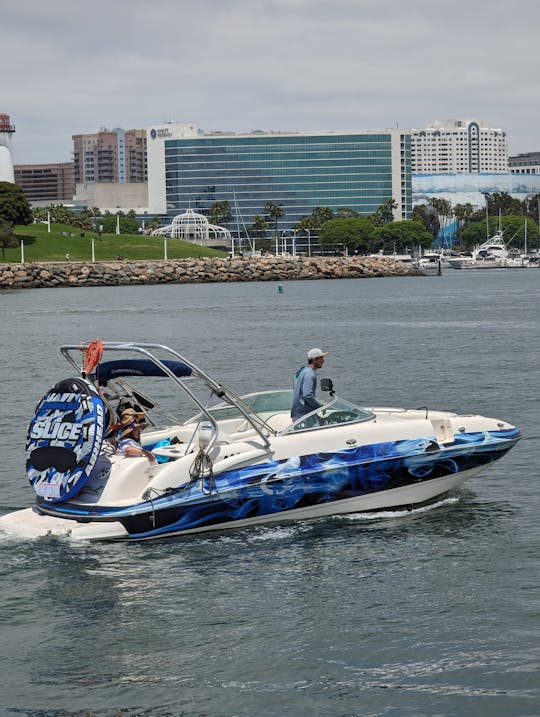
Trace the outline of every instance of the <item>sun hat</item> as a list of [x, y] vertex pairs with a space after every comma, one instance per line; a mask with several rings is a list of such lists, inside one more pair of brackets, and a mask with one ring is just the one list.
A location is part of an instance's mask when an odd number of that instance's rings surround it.
[[130, 407], [123, 410], [120, 415], [120, 422], [117, 427], [121, 436], [124, 437], [131, 433], [134, 428], [138, 427], [142, 429], [147, 425], [144, 420], [145, 416], [144, 412], [139, 412]]
[[308, 360], [312, 360], [317, 358], [324, 357], [329, 354], [327, 353], [329, 352], [324, 352], [319, 348], [313, 348], [308, 351], [307, 356]]
[[128, 423], [135, 419], [139, 420], [144, 418], [145, 416], [144, 412], [137, 412], [134, 408], [130, 407], [121, 411], [120, 416], [122, 423]]

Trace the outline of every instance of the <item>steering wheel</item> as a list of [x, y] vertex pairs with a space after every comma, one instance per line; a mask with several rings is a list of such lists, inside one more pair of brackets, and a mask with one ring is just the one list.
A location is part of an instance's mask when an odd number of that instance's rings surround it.
[[322, 425], [332, 425], [337, 424], [346, 423], [357, 420], [358, 417], [356, 413], [351, 411], [343, 410], [331, 413], [325, 418], [320, 421]]

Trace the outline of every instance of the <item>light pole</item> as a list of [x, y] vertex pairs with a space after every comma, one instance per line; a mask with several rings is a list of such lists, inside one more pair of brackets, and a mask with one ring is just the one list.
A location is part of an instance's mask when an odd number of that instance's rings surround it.
[[95, 262], [95, 239], [92, 235], [91, 240], [91, 250], [92, 262]]
[[286, 248], [286, 241], [285, 237], [287, 232], [287, 230], [282, 230], [281, 234], [282, 250], [282, 255], [285, 254]]
[[486, 220], [486, 241], [489, 241], [489, 200], [490, 194], [487, 192], [482, 192], [485, 198]]
[[164, 260], [167, 260], [167, 239], [168, 238], [164, 237]]
[[297, 231], [296, 229], [292, 229], [293, 236], [292, 243], [292, 254], [294, 258], [296, 255], [296, 235]]
[[24, 242], [22, 238], [20, 241], [21, 263], [22, 264], [26, 263], [25, 262], [24, 253]]
[[311, 257], [311, 233], [309, 229], [307, 229], [305, 230], [308, 236], [308, 257]]

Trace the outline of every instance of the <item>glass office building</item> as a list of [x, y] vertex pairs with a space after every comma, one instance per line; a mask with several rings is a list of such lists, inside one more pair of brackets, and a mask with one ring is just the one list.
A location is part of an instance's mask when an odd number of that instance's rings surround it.
[[[396, 219], [408, 218], [412, 212], [411, 192], [410, 135], [399, 130], [370, 131], [354, 133], [305, 133], [255, 132], [250, 134], [194, 133], [174, 137], [174, 128], [169, 127], [163, 141], [164, 207], [169, 217], [189, 209], [207, 215], [213, 202], [228, 201], [234, 218], [225, 225], [234, 233], [252, 224], [255, 215], [264, 215], [267, 201], [279, 205], [284, 215], [277, 220], [279, 231], [291, 229], [303, 217], [310, 214], [315, 207], [349, 208], [364, 216], [374, 213], [381, 205], [393, 199], [399, 207], [394, 213]], [[149, 143], [159, 140], [159, 129], [149, 132]], [[149, 191], [149, 196], [157, 196], [156, 192]]]

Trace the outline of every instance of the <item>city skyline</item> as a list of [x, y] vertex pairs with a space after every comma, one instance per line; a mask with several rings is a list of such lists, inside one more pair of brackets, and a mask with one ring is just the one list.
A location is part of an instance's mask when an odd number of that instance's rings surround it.
[[362, 130], [391, 128], [418, 129], [444, 118], [480, 119], [506, 132], [510, 155], [538, 150], [536, 119], [539, 107], [536, 49], [540, 5], [534, 0], [522, 0], [513, 5], [496, 0], [487, 8], [464, 2], [413, 0], [405, 7], [396, 0], [337, 0], [331, 6], [321, 0], [204, 0], [196, 3], [157, 0], [153, 3], [96, 0], [89, 15], [81, 5], [55, 0], [45, 5], [34, 0], [5, 7], [0, 36], [6, 56], [14, 58], [3, 78], [0, 111], [9, 114], [17, 129], [13, 141], [14, 164], [71, 161], [74, 134], [95, 132], [101, 127], [144, 128], [170, 120], [196, 123], [205, 131], [291, 130], [295, 131]]

